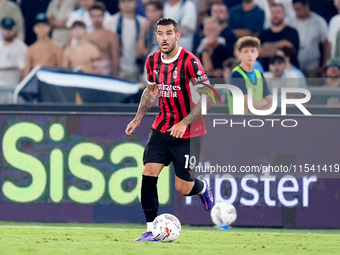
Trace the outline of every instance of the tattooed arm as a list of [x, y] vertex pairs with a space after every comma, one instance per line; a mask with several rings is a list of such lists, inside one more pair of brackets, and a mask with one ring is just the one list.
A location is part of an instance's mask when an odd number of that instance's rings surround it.
[[[201, 103], [201, 99], [200, 98], [196, 105], [192, 110], [183, 120], [171, 127], [168, 131], [171, 131], [170, 135], [177, 138], [182, 138], [188, 126], [201, 116], [201, 111], [202, 107]], [[197, 91], [200, 95], [205, 94], [207, 99], [207, 110], [213, 104], [213, 100], [210, 95], [206, 94], [208, 93], [203, 90], [209, 91], [212, 94], [211, 90], [206, 86], [203, 86], [202, 89], [198, 89]]]
[[141, 121], [141, 120], [148, 111], [154, 104], [157, 97], [157, 95], [158, 89], [156, 85], [147, 85], [147, 87], [144, 91], [141, 97], [141, 99], [138, 110], [134, 119], [128, 124], [126, 129], [125, 132], [127, 135], [132, 135], [137, 127], [138, 127]]

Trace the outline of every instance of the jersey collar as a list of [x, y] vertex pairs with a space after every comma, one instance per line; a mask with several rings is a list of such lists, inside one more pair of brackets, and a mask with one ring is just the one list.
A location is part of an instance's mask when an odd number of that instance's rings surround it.
[[175, 61], [179, 56], [181, 52], [182, 48], [183, 47], [179, 47], [178, 50], [178, 51], [174, 57], [170, 59], [167, 60], [163, 59], [163, 53], [161, 53], [161, 59], [163, 63], [168, 64], [169, 64]]

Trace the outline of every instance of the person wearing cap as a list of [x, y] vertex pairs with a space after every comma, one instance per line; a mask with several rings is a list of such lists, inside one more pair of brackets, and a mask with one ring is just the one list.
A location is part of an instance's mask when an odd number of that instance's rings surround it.
[[22, 75], [22, 71], [25, 66], [25, 57], [27, 46], [20, 40], [16, 38], [17, 31], [16, 28], [16, 24], [13, 18], [9, 17], [6, 17], [1, 20], [1, 32], [3, 39], [0, 43], [0, 85], [10, 85], [15, 86], [21, 81]]
[[71, 41], [70, 45], [66, 47], [63, 57], [63, 67], [69, 67], [80, 68], [84, 73], [88, 73], [95, 74], [95, 63], [101, 59], [100, 52], [98, 48], [87, 40], [86, 35], [86, 24], [82, 21], [75, 21], [71, 28]]
[[340, 59], [338, 58], [330, 58], [326, 63], [326, 69], [325, 73], [326, 79], [325, 77], [325, 82], [324, 86], [327, 87], [340, 87]]
[[26, 56], [26, 66], [24, 70], [25, 77], [32, 69], [38, 65], [45, 66], [62, 66], [62, 52], [63, 54], [62, 48], [58, 46], [51, 40], [49, 36], [51, 29], [49, 22], [45, 13], [38, 13], [35, 18], [34, 23], [33, 30], [37, 37], [37, 41], [29, 47]]
[[23, 41], [24, 41], [25, 37], [25, 25], [23, 15], [18, 5], [15, 3], [11, 1], [5, 0], [0, 0], [0, 20], [1, 20], [6, 17], [10, 17], [15, 21], [17, 38]]

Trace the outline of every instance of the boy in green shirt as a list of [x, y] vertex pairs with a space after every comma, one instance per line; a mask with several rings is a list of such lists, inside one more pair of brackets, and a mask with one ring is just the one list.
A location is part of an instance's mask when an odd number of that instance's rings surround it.
[[[236, 43], [236, 48], [239, 52], [239, 58], [242, 60], [239, 66], [235, 67], [230, 75], [230, 84], [238, 87], [243, 92], [244, 98], [244, 114], [248, 114], [250, 113], [248, 105], [248, 88], [252, 88], [252, 93], [253, 105], [255, 109], [260, 110], [266, 110], [271, 108], [272, 102], [272, 96], [269, 89], [266, 81], [262, 73], [258, 70], [254, 68], [254, 64], [259, 54], [260, 41], [257, 37], [246, 36], [240, 38]], [[233, 116], [233, 97], [230, 91], [228, 91], [228, 101], [229, 113]]]

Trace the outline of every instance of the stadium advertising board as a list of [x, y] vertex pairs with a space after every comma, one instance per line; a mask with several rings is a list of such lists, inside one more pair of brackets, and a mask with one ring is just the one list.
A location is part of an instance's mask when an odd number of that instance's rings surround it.
[[[15, 221], [78, 222], [144, 222], [144, 216], [139, 203], [143, 151], [154, 116], [146, 116], [133, 137], [126, 137], [124, 130], [132, 116], [109, 115], [0, 115], [1, 135], [1, 183], [0, 220]], [[339, 148], [339, 136], [335, 135], [340, 126], [340, 119], [330, 117], [298, 117], [298, 125], [293, 128], [265, 126], [259, 129], [241, 125], [232, 127], [225, 125], [213, 126], [214, 116], [204, 116], [208, 134], [203, 138], [201, 152], [200, 164], [194, 170], [195, 175], [202, 174], [209, 178], [216, 201], [226, 201], [235, 205], [239, 215], [234, 225], [245, 226], [306, 227], [315, 228], [325, 227], [330, 228], [340, 227], [340, 217], [338, 213], [340, 209]], [[164, 168], [158, 183], [160, 206], [160, 213], [167, 212], [175, 214], [183, 224], [212, 224], [208, 213], [203, 211], [197, 198], [183, 197], [174, 191], [173, 172]], [[237, 116], [233, 116], [235, 123], [242, 122]], [[242, 115], [242, 119], [252, 117]]]
[[[136, 222], [144, 220], [139, 203], [140, 194], [141, 172], [143, 168], [142, 155], [148, 135], [151, 119], [145, 121], [138, 131], [136, 135], [128, 140], [123, 132], [126, 124], [132, 117], [114, 116], [78, 116], [38, 115], [12, 116], [6, 115], [0, 117], [2, 138], [1, 185], [1, 193], [0, 216], [2, 220], [65, 221], [96, 222], [125, 221]], [[171, 204], [170, 195], [170, 173], [166, 168], [159, 180], [160, 187], [159, 198], [160, 205], [166, 208]]]

